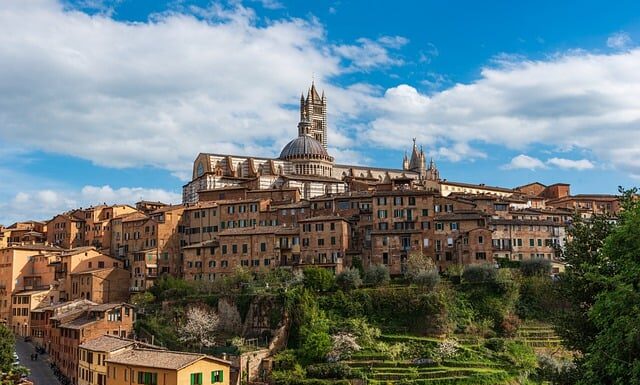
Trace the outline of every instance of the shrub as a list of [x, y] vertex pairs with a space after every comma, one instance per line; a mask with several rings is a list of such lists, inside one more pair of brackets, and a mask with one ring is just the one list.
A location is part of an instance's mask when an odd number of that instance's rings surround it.
[[432, 259], [421, 252], [414, 252], [409, 255], [407, 259], [406, 266], [405, 278], [411, 281], [415, 280], [417, 276], [424, 272], [435, 270], [435, 265]]
[[285, 350], [274, 356], [274, 368], [280, 370], [293, 370], [297, 363], [297, 359], [293, 350]]
[[335, 362], [346, 359], [350, 358], [353, 353], [361, 350], [361, 346], [357, 343], [356, 338], [353, 334], [349, 333], [340, 332], [336, 334], [331, 336], [332, 342], [332, 347], [327, 356], [327, 360], [331, 362]]
[[389, 271], [387, 267], [383, 265], [372, 265], [365, 271], [364, 280], [365, 284], [372, 286], [381, 286], [385, 285], [389, 283], [390, 279]]
[[500, 324], [500, 331], [504, 336], [509, 337], [513, 337], [515, 334], [521, 322], [519, 318], [516, 314], [512, 313], [507, 313], [503, 318]]
[[439, 273], [435, 270], [431, 270], [429, 271], [423, 270], [414, 275], [412, 279], [413, 283], [428, 290], [433, 290], [437, 285], [440, 281]]
[[362, 285], [362, 281], [359, 270], [352, 268], [347, 268], [337, 275], [335, 279], [337, 284], [342, 290], [346, 291], [360, 287]]
[[303, 282], [305, 287], [317, 291], [327, 291], [334, 287], [334, 277], [332, 273], [328, 270], [323, 268], [317, 267], [308, 267], [303, 272]]
[[495, 352], [500, 352], [504, 351], [505, 347], [505, 343], [504, 339], [500, 338], [490, 338], [485, 341], [484, 344], [485, 347]]
[[358, 342], [360, 346], [367, 348], [373, 347], [379, 337], [380, 337], [381, 333], [380, 329], [376, 327], [370, 325], [365, 318], [353, 318], [348, 320], [348, 329], [355, 335]]
[[306, 368], [307, 376], [312, 378], [329, 379], [343, 379], [354, 378], [355, 374], [352, 370], [347, 364], [341, 363], [323, 363], [321, 364], [316, 364], [310, 365]]
[[535, 259], [526, 260], [522, 261], [520, 265], [520, 270], [523, 276], [529, 277], [534, 276], [547, 276], [551, 274], [551, 270], [552, 268], [550, 260], [541, 258], [533, 258]]
[[538, 365], [534, 377], [540, 381], [547, 381], [559, 385], [570, 385], [576, 382], [578, 375], [577, 368], [574, 362], [569, 360], [559, 360], [547, 355], [540, 355], [538, 358]]
[[462, 274], [462, 278], [465, 283], [473, 284], [488, 283], [492, 283], [496, 281], [497, 271], [494, 266], [487, 264], [481, 265], [470, 265], [465, 267]]

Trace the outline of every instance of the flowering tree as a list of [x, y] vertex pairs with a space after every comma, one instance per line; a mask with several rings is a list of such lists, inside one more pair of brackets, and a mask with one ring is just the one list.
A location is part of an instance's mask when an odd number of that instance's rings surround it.
[[352, 353], [361, 350], [361, 346], [357, 343], [356, 338], [353, 334], [349, 333], [340, 332], [332, 336], [332, 347], [331, 351], [327, 355], [327, 360], [331, 362], [336, 362], [350, 357]]
[[210, 347], [215, 345], [215, 339], [219, 321], [218, 315], [213, 311], [200, 307], [190, 307], [185, 314], [185, 322], [179, 326], [178, 331], [179, 340], [192, 346], [197, 347], [201, 351], [203, 347]]

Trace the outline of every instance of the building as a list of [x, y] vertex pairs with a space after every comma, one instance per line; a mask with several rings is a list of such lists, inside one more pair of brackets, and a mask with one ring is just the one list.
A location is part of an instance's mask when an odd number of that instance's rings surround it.
[[202, 354], [139, 348], [125, 350], [106, 359], [107, 367], [107, 385], [149, 384], [164, 385], [189, 384], [196, 385], [212, 384], [229, 385], [231, 362], [210, 356]]
[[43, 222], [35, 221], [26, 221], [24, 222], [17, 222], [7, 227], [0, 226], [0, 248], [2, 248], [13, 245], [24, 244], [40, 244], [46, 241], [46, 226]]
[[31, 335], [36, 346], [43, 347], [46, 351], [50, 351], [52, 339], [52, 334], [51, 330], [52, 322], [50, 322], [50, 317], [58, 316], [64, 313], [87, 309], [91, 306], [98, 304], [87, 300], [78, 300], [66, 302], [41, 302], [36, 308], [32, 309], [30, 313]]
[[394, 178], [435, 182], [440, 177], [433, 161], [427, 169], [425, 153], [414, 144], [410, 161], [405, 155], [402, 169], [392, 169], [335, 164], [334, 159], [328, 152], [327, 117], [327, 99], [323, 92], [321, 96], [313, 83], [306, 94], [300, 101], [300, 120], [298, 124], [298, 136], [286, 144], [277, 158], [269, 158], [208, 153], [200, 153], [194, 161], [192, 181], [183, 186], [183, 203], [193, 203], [200, 200], [199, 194], [209, 190], [225, 188], [246, 187], [254, 190], [297, 189], [303, 198], [308, 199], [321, 195], [342, 193], [350, 189], [350, 184], [360, 182], [366, 184], [390, 183]]
[[[63, 250], [57, 247], [38, 244], [30, 244], [28, 245], [13, 245], [6, 248], [0, 249], [0, 321], [13, 326], [14, 332], [18, 332], [18, 326], [22, 333], [25, 326], [23, 322], [26, 315], [23, 315], [23, 308], [32, 308], [31, 306], [37, 304], [31, 302], [31, 294], [25, 294], [15, 298], [16, 293], [29, 293], [36, 291], [49, 290], [54, 282], [54, 269], [50, 264]], [[16, 315], [16, 322], [11, 321], [14, 311], [12, 310], [14, 298], [21, 301], [28, 301], [28, 303], [20, 303], [15, 305], [28, 305], [27, 307], [21, 306], [20, 315]]]
[[78, 366], [78, 385], [106, 385], [108, 372], [107, 361], [113, 357], [126, 351], [140, 347], [150, 349], [164, 349], [159, 347], [112, 335], [105, 334], [87, 341], [80, 345], [78, 355], [79, 359]]
[[20, 291], [13, 294], [12, 301], [11, 328], [16, 335], [23, 337], [31, 335], [31, 312], [43, 302], [47, 302], [51, 289], [42, 289], [40, 290], [30, 290]]
[[161, 274], [168, 274], [181, 277], [183, 266], [180, 247], [181, 243], [180, 224], [185, 205], [166, 205], [147, 213], [135, 212], [117, 219], [114, 223], [116, 230], [112, 232], [115, 238], [114, 244], [117, 258], [125, 261], [125, 267], [131, 272], [130, 291], [134, 292], [145, 290], [153, 285], [154, 280]]
[[[79, 298], [77, 294], [73, 292], [72, 275], [90, 271], [95, 269], [116, 268], [124, 268], [124, 262], [102, 253], [92, 247], [85, 246], [67, 250], [50, 259], [49, 263], [54, 269], [55, 279], [53, 288], [57, 291], [59, 300], [66, 301]], [[120, 290], [111, 286], [110, 290]]]
[[87, 341], [105, 334], [109, 334], [125, 338], [130, 337], [133, 331], [133, 326], [135, 319], [134, 306], [124, 303], [109, 303], [111, 304], [91, 305], [74, 310], [69, 310], [50, 317], [49, 316], [51, 341], [48, 346], [51, 360], [72, 383], [77, 384], [78, 380], [79, 346]]
[[126, 302], [129, 298], [130, 273], [125, 269], [118, 267], [105, 267], [70, 274], [71, 280], [71, 285], [70, 300], [81, 299], [85, 299], [93, 301], [100, 304], [114, 302]]

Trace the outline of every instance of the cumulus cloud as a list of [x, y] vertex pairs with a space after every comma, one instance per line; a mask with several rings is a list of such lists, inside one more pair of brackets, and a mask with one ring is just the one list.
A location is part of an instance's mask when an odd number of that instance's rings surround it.
[[348, 60], [351, 64], [347, 69], [352, 71], [361, 70], [369, 70], [373, 68], [390, 66], [403, 64], [403, 60], [391, 54], [390, 49], [398, 49], [407, 44], [408, 40], [406, 38], [398, 36], [383, 36], [376, 40], [372, 40], [367, 38], [361, 38], [357, 40], [357, 44], [334, 45], [333, 50], [338, 56]]
[[592, 169], [595, 167], [593, 163], [586, 159], [574, 160], [554, 157], [546, 161], [548, 164], [564, 169], [585, 170]]
[[20, 191], [8, 202], [0, 204], [0, 223], [8, 225], [16, 221], [29, 219], [48, 220], [56, 214], [80, 207], [87, 207], [100, 204], [133, 204], [138, 201], [142, 200], [161, 201], [167, 203], [179, 203], [182, 195], [161, 189], [152, 189], [136, 187], [129, 187], [113, 188], [109, 185], [99, 186], [86, 185], [79, 190], [63, 190], [57, 191], [49, 189], [30, 191]]
[[520, 169], [526, 169], [534, 171], [534, 170], [539, 169], [546, 168], [545, 164], [541, 160], [524, 154], [521, 154], [511, 159], [509, 163], [503, 166], [503, 169], [509, 170]]
[[624, 32], [618, 32], [613, 34], [607, 38], [607, 47], [615, 49], [623, 49], [627, 48], [632, 44], [632, 40], [628, 33]]
[[[314, 19], [307, 20], [291, 18], [257, 22], [254, 12], [235, 2], [230, 9], [217, 5], [204, 9], [192, 7], [155, 15], [149, 21], [132, 23], [117, 21], [104, 12], [92, 15], [69, 8], [54, 0], [36, 0], [25, 2], [0, 2], [0, 139], [15, 146], [82, 157], [102, 166], [121, 167], [155, 166], [172, 171], [177, 176], [186, 177], [197, 152], [219, 152], [276, 156], [282, 145], [297, 134], [296, 97], [315, 75], [316, 83], [327, 88], [335, 123], [349, 118], [347, 111], [358, 110], [357, 104], [371, 96], [368, 86], [333, 87], [327, 80], [352, 68], [367, 69], [398, 64], [387, 52], [406, 43], [401, 37], [384, 37], [375, 41], [364, 39], [352, 46], [334, 47], [327, 42], [324, 27]], [[261, 1], [266, 6], [276, 6], [276, 1]]]
[[[552, 56], [544, 60], [528, 60], [520, 57], [502, 58], [496, 66], [484, 68], [479, 79], [469, 84], [458, 84], [443, 91], [428, 95], [421, 93], [414, 87], [404, 84], [386, 90], [381, 98], [375, 100], [372, 109], [373, 119], [368, 130], [362, 131], [375, 146], [397, 148], [405, 144], [406, 138], [417, 137], [419, 142], [429, 144], [431, 151], [444, 147], [455, 153], [455, 144], [466, 143], [472, 148], [487, 144], [520, 151], [535, 145], [553, 146], [557, 148], [586, 149], [603, 163], [632, 174], [640, 174], [640, 70], [640, 48], [612, 54], [595, 54], [576, 51]], [[467, 159], [468, 154], [462, 154], [459, 159]]]

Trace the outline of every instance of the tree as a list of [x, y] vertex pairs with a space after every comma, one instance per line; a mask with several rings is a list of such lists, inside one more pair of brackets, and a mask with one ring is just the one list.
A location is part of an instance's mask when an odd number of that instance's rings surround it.
[[538, 276], [546, 276], [550, 275], [551, 271], [551, 261], [546, 259], [540, 258], [532, 258], [534, 259], [527, 260], [520, 262], [520, 270], [523, 276], [527, 277]]
[[383, 265], [372, 265], [365, 271], [364, 280], [365, 284], [372, 286], [381, 286], [385, 285], [389, 283], [390, 279], [389, 271], [387, 267]]
[[611, 275], [611, 267], [602, 252], [606, 238], [613, 232], [614, 224], [608, 216], [596, 215], [588, 219], [584, 219], [579, 216], [574, 217], [572, 225], [569, 229], [569, 240], [565, 245], [563, 252], [563, 258], [567, 265], [566, 271], [562, 274], [557, 290], [557, 294], [566, 304], [564, 309], [558, 313], [556, 321], [556, 331], [562, 338], [565, 345], [570, 349], [584, 352], [591, 343], [597, 333], [597, 329], [589, 318], [588, 314], [595, 301], [597, 296], [604, 288], [602, 282], [595, 277]]
[[303, 270], [303, 281], [305, 287], [317, 291], [327, 291], [331, 289], [334, 285], [334, 277], [332, 273], [328, 270], [320, 267], [309, 267]]
[[0, 324], [0, 371], [7, 373], [12, 370], [14, 365], [14, 360], [15, 342], [14, 337], [10, 330], [4, 325]]
[[618, 385], [627, 384], [640, 384], [640, 320], [638, 316], [640, 309], [640, 205], [635, 198], [636, 189], [627, 191], [621, 191], [624, 210], [620, 216], [618, 224], [606, 238], [601, 249], [598, 269], [591, 272], [585, 279], [590, 280], [599, 292], [595, 293], [595, 300], [586, 314], [595, 331], [584, 351], [584, 359], [580, 363], [581, 378], [578, 383], [582, 385], [597, 383]]
[[203, 347], [211, 347], [215, 345], [215, 338], [219, 322], [219, 317], [215, 312], [201, 307], [189, 307], [185, 315], [185, 321], [178, 329], [179, 340], [192, 346], [198, 348], [200, 352]]
[[413, 282], [415, 282], [416, 277], [424, 273], [436, 270], [436, 266], [432, 259], [421, 252], [416, 252], [409, 254], [406, 264], [405, 278]]
[[340, 273], [336, 277], [336, 283], [342, 290], [346, 291], [360, 287], [362, 284], [362, 280], [360, 277], [360, 273], [358, 269], [352, 268], [346, 268]]

